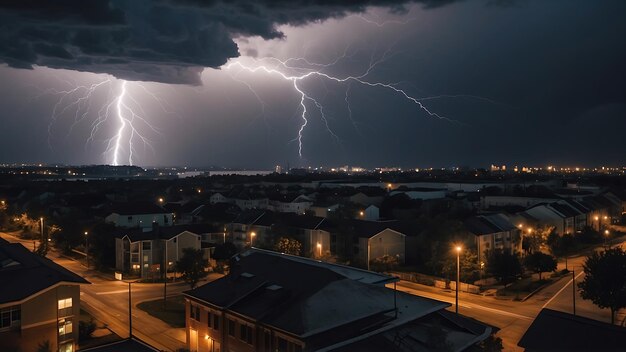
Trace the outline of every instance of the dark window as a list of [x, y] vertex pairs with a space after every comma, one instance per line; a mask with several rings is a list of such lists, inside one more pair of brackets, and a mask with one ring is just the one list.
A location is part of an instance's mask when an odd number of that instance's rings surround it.
[[207, 315], [207, 326], [210, 327], [211, 327], [212, 321], [212, 316], [211, 312], [208, 312]]
[[168, 219], [167, 215], [164, 215], [163, 217], [165, 225], [166, 224], [168, 223]]
[[220, 329], [220, 318], [217, 314], [213, 314], [213, 329], [218, 330]]
[[245, 342], [249, 344], [252, 344], [252, 328], [249, 326], [241, 324], [240, 327], [240, 339]]
[[229, 319], [228, 322], [228, 332], [230, 336], [235, 337], [235, 321]]
[[271, 335], [270, 331], [266, 330], [265, 332], [264, 330], [264, 344], [266, 352], [271, 350]]
[[199, 307], [193, 306], [195, 305], [190, 305], [190, 318], [195, 320], [200, 321], [200, 311]]
[[277, 351], [282, 352], [288, 352], [288, 341], [282, 338], [278, 337], [277, 338]]
[[0, 313], [0, 328], [2, 328], [9, 327], [11, 324], [11, 313], [8, 311], [2, 311], [4, 312]]
[[145, 250], [151, 250], [151, 242], [149, 241], [143, 241], [142, 244], [142, 249]]
[[129, 221], [127, 222], [132, 222], [133, 218], [132, 216], [128, 216], [127, 220]]

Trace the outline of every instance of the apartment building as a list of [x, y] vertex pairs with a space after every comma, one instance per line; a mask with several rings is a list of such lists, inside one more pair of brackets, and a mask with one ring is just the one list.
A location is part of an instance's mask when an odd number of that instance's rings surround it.
[[72, 352], [76, 350], [78, 341], [78, 319], [80, 312], [80, 285], [90, 283], [81, 277], [45, 258], [36, 255], [20, 244], [7, 242], [0, 238], [0, 282], [2, 286], [0, 290], [0, 351], [36, 351], [41, 346], [48, 345], [51, 351]]

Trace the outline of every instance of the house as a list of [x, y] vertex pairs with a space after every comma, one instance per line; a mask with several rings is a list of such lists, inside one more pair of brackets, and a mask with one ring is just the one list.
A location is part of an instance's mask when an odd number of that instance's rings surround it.
[[171, 226], [173, 223], [173, 214], [167, 211], [161, 207], [155, 204], [147, 202], [137, 202], [135, 203], [121, 203], [114, 205], [108, 216], [104, 217], [106, 222], [114, 224], [116, 227], [129, 228], [137, 227], [142, 228], [152, 228], [154, 222], [155, 223], [162, 227], [167, 226]]
[[489, 215], [482, 215], [470, 217], [463, 223], [466, 229], [475, 236], [477, 252], [481, 262], [485, 260], [485, 252], [495, 249], [505, 250], [512, 254], [521, 251], [521, 232], [519, 228], [512, 224], [504, 214], [493, 214]]
[[571, 201], [562, 201], [545, 204], [540, 204], [526, 210], [525, 212], [534, 218], [539, 220], [540, 224], [554, 227], [556, 232], [561, 235], [566, 234], [572, 234], [582, 230], [587, 224], [587, 214], [578, 209], [578, 206], [574, 206]]
[[447, 189], [427, 188], [423, 188], [417, 187], [415, 188], [398, 189], [390, 192], [389, 195], [391, 196], [402, 193], [406, 195], [411, 199], [427, 200], [430, 199], [442, 199], [446, 197]]
[[330, 233], [322, 228], [327, 218], [305, 215], [298, 215], [290, 213], [278, 213], [274, 215], [272, 232], [273, 236], [271, 240], [275, 241], [281, 236], [293, 237], [302, 244], [302, 254], [307, 257], [318, 258], [333, 254], [331, 252]]
[[312, 199], [304, 195], [294, 194], [289, 195], [281, 195], [269, 198], [269, 209], [278, 212], [290, 213], [303, 214], [310, 208], [313, 203]]
[[567, 313], [543, 308], [517, 344], [528, 352], [537, 351], [623, 351], [626, 338], [626, 328], [619, 326]]
[[357, 215], [356, 218], [358, 219], [372, 221], [378, 221], [380, 218], [380, 211], [378, 207], [374, 205], [371, 205], [364, 209], [365, 210], [360, 210]]
[[36, 255], [20, 244], [10, 243], [0, 238], [0, 282], [2, 286], [0, 293], [0, 350], [5, 351], [17, 350], [36, 351], [39, 345], [47, 342], [53, 351], [71, 352], [76, 350], [78, 341], [78, 318], [80, 314], [80, 284], [90, 284], [86, 280], [46, 258]]
[[324, 203], [320, 202], [318, 203], [314, 203], [314, 204], [310, 206], [309, 210], [313, 213], [313, 215], [320, 217], [328, 217], [330, 213], [334, 212], [338, 210], [340, 206], [338, 203], [332, 202], [328, 202]]
[[[385, 341], [396, 348], [381, 348], [387, 352], [416, 350], [406, 343], [420, 344], [426, 350], [430, 350], [428, 335], [429, 328], [450, 304], [397, 291], [385, 286], [397, 280], [390, 276], [304, 258], [255, 249], [251, 249], [233, 258], [229, 274], [212, 282], [185, 292], [187, 347], [190, 351], [358, 351], [362, 343], [374, 338], [376, 342]], [[471, 330], [463, 327], [466, 318], [457, 315], [458, 321], [449, 320], [442, 332], [453, 347], [453, 351], [461, 351], [487, 338], [492, 328], [479, 323]], [[402, 339], [392, 339], [394, 334]]]
[[[150, 277], [160, 277], [162, 274], [161, 270], [166, 267], [170, 271], [172, 266], [183, 256], [183, 252], [185, 248], [202, 249], [202, 235], [191, 231], [190, 225], [178, 225], [164, 228], [156, 226], [151, 230], [141, 229], [130, 229], [121, 231], [115, 236], [116, 270], [137, 275], [143, 278]], [[204, 258], [209, 259], [210, 253], [206, 252]]]

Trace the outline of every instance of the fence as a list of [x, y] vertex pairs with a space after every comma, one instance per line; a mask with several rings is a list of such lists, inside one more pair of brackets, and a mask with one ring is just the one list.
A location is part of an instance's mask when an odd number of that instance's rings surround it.
[[[438, 288], [456, 290], [456, 281], [448, 281], [444, 279], [419, 273], [411, 272], [389, 272], [386, 274], [398, 277], [402, 280], [430, 286], [433, 286]], [[476, 294], [480, 293], [480, 287], [468, 283], [460, 282], [459, 289], [462, 292], [474, 293]]]

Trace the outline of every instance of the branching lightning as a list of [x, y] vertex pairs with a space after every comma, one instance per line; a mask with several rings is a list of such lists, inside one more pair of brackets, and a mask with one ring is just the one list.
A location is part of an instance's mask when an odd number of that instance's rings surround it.
[[[331, 66], [347, 56], [347, 47], [342, 56], [328, 64], [313, 63], [303, 58], [290, 58], [284, 61], [274, 57], [268, 57], [260, 59], [255, 59], [253, 65], [244, 64], [240, 59], [226, 65], [224, 69], [231, 70], [236, 69], [256, 73], [261, 72], [274, 75], [292, 83], [294, 90], [300, 95], [300, 102], [302, 123], [295, 139], [298, 143], [298, 153], [301, 159], [303, 155], [303, 137], [305, 129], [309, 122], [309, 117], [307, 107], [307, 102], [312, 102], [318, 112], [329, 134], [339, 142], [339, 137], [331, 128], [324, 112], [323, 104], [302, 89], [299, 83], [311, 77], [317, 77], [321, 79], [346, 85], [346, 94], [345, 99], [349, 114], [348, 118], [356, 129], [356, 124], [352, 117], [352, 110], [350, 106], [348, 96], [351, 82], [375, 88], [382, 88], [394, 92], [415, 105], [429, 116], [450, 122], [460, 123], [430, 110], [417, 98], [410, 95], [404, 90], [391, 83], [367, 80], [368, 75], [380, 64], [389, 58], [389, 49], [376, 61], [373, 56], [367, 69], [360, 75], [337, 76], [321, 70]], [[310, 67], [291, 66], [290, 63], [303, 63]]]
[[[103, 155], [107, 163], [114, 165], [119, 165], [123, 164], [134, 165], [138, 147], [148, 148], [154, 151], [148, 134], [160, 134], [159, 130], [149, 121], [148, 115], [139, 101], [130, 86], [138, 87], [167, 114], [180, 116], [170, 108], [168, 102], [161, 98], [141, 84], [107, 78], [99, 82], [89, 85], [80, 85], [64, 80], [63, 83], [75, 86], [67, 90], [47, 89], [35, 98], [47, 95], [58, 97], [53, 109], [48, 128], [48, 146], [53, 149], [54, 130], [60, 119], [71, 114], [73, 119], [65, 137], [69, 137], [77, 126], [87, 120], [91, 120], [89, 127], [89, 134], [85, 142], [85, 148], [91, 143], [98, 141], [103, 142], [105, 146]], [[106, 96], [103, 103], [95, 104], [101, 100], [104, 92]], [[99, 137], [108, 135], [112, 129], [114, 135], [107, 137]], [[99, 109], [95, 110], [92, 105], [100, 105]]]

